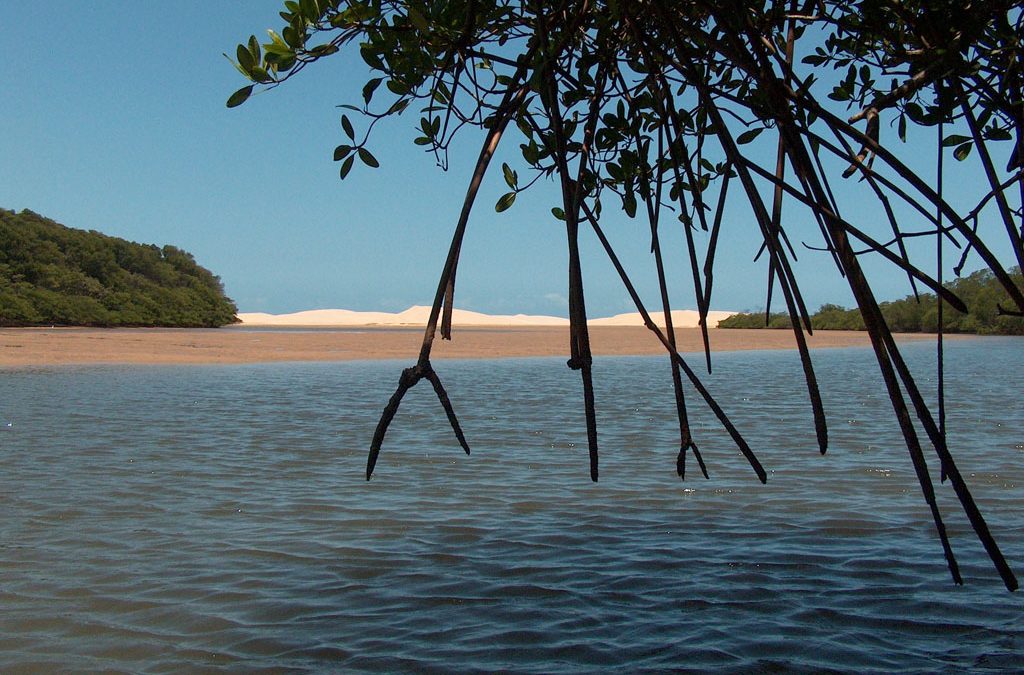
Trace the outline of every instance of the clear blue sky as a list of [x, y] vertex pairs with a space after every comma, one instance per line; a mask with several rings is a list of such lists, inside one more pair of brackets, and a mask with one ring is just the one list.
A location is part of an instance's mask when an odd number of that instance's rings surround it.
[[[325, 307], [394, 311], [431, 302], [479, 141], [469, 136], [446, 174], [434, 168], [433, 158], [411, 143], [418, 114], [397, 119], [370, 143], [383, 168], [355, 171], [342, 183], [331, 150], [343, 140], [337, 104], [357, 101], [366, 73], [361, 61], [336, 57], [307, 69], [300, 77], [233, 110], [225, 109], [226, 96], [246, 83], [222, 55], [254, 32], [262, 41], [266, 28], [280, 28], [280, 0], [139, 2], [75, 1], [0, 3], [0, 50], [5, 64], [0, 73], [0, 207], [19, 210], [27, 208], [72, 227], [93, 229], [139, 242], [174, 245], [193, 252], [199, 263], [217, 273], [241, 311], [286, 312]], [[565, 233], [548, 213], [555, 191], [544, 186], [501, 215], [492, 206], [505, 187], [497, 170], [486, 185], [470, 225], [459, 273], [456, 306], [491, 313], [519, 312], [566, 315]], [[725, 225], [716, 275], [714, 309], [763, 309], [766, 274], [764, 263], [750, 263], [758, 245], [754, 222], [741, 209]], [[632, 304], [590, 232], [584, 231], [584, 274], [591, 317], [633, 311]], [[614, 214], [604, 220], [650, 306], [659, 307], [644, 223]], [[798, 271], [811, 309], [825, 302], [851, 303], [849, 293], [825, 254], [802, 251]], [[675, 264], [670, 270], [675, 308], [694, 308], [681, 235], [679, 229], [663, 243]], [[909, 293], [906, 278], [883, 265], [870, 267], [882, 300]], [[817, 244], [813, 228], [803, 228], [796, 238]], [[965, 163], [967, 179], [977, 171]]]

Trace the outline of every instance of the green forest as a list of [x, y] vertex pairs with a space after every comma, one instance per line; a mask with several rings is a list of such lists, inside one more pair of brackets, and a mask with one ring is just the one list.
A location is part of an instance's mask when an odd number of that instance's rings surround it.
[[[953, 333], [1024, 335], [1024, 318], [1000, 314], [999, 307], [1012, 307], [1012, 300], [987, 268], [944, 285], [965, 303], [969, 311], [965, 315], [943, 302], [943, 331]], [[900, 300], [880, 303], [880, 309], [891, 330], [895, 332], [938, 332], [938, 308], [935, 294], [920, 294], [919, 298], [911, 295]], [[846, 308], [832, 304], [824, 304], [811, 318], [812, 328], [823, 330], [866, 330], [859, 310]], [[788, 313], [769, 313], [767, 321], [763, 312], [736, 314], [720, 322], [718, 328], [792, 328]], [[1020, 267], [1009, 270], [1017, 284], [1023, 283]]]
[[140, 244], [96, 232], [70, 228], [28, 210], [18, 213], [0, 208], [0, 326], [103, 326], [217, 327], [237, 322], [235, 304], [225, 296], [220, 279], [196, 263], [191, 254], [175, 247]]

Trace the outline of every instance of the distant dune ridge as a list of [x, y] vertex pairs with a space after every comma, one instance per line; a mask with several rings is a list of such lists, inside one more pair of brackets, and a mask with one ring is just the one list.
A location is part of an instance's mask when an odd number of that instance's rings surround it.
[[[617, 315], [605, 318], [589, 319], [588, 326], [644, 326], [640, 313], [636, 312]], [[673, 310], [671, 314], [674, 327], [683, 328], [694, 328], [699, 326], [699, 313], [695, 310]], [[707, 319], [709, 327], [716, 328], [719, 322], [735, 314], [737, 312], [725, 311], [709, 311]], [[665, 327], [664, 313], [660, 311], [651, 311], [650, 314], [656, 325]]]
[[[310, 310], [287, 314], [249, 313], [239, 313], [238, 317], [245, 326], [338, 326], [421, 326], [426, 324], [431, 308], [427, 306], [414, 306], [400, 313], [364, 312], [336, 309]], [[455, 308], [452, 315], [453, 324], [461, 326], [521, 327], [534, 326], [569, 326], [569, 321], [565, 318], [539, 315], [491, 315]], [[640, 313], [627, 313], [605, 318], [592, 319], [587, 323], [592, 326], [643, 326]], [[699, 314], [694, 310], [673, 310], [672, 315], [674, 327], [685, 328], [698, 326]], [[727, 311], [709, 311], [708, 316], [709, 327], [716, 327], [718, 322], [736, 313]], [[658, 325], [664, 325], [664, 317], [662, 312], [652, 312], [652, 316]]]

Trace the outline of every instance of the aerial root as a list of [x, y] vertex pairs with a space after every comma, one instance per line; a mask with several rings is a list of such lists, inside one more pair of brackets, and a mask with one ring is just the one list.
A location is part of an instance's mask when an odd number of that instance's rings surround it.
[[677, 474], [681, 480], [685, 480], [686, 458], [687, 450], [692, 450], [699, 467], [705, 479], [710, 479], [709, 474], [705, 463], [702, 456], [695, 443], [691, 441], [688, 443], [681, 443], [680, 450], [677, 457], [676, 466]]
[[429, 365], [424, 375], [430, 382], [445, 412], [456, 437], [466, 454], [470, 454], [470, 449], [466, 440], [460, 424], [452, 406], [447, 393], [435, 371]]
[[370, 480], [379, 455], [384, 437], [397, 412], [404, 395], [422, 379], [427, 379], [432, 385], [458, 441], [466, 454], [470, 454], [470, 449], [448, 395], [439, 377], [428, 360], [422, 360], [414, 366], [403, 370], [396, 390], [382, 412], [372, 440], [367, 463], [366, 480]]

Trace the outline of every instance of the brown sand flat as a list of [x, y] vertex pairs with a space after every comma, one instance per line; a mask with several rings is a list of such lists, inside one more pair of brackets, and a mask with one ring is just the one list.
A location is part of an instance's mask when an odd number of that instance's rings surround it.
[[[144, 329], [24, 328], [0, 330], [0, 366], [28, 366], [103, 363], [176, 364], [220, 364], [286, 361], [320, 361], [398, 359], [415, 362], [422, 339], [422, 329], [371, 328], [364, 330], [262, 330], [231, 328], [213, 329]], [[454, 327], [453, 341], [435, 340], [432, 358], [488, 358], [568, 355], [568, 329], [563, 327], [520, 327], [512, 328]], [[661, 343], [644, 327], [590, 327], [592, 350], [595, 355], [652, 355], [665, 353]], [[716, 351], [796, 348], [791, 331], [771, 330], [716, 329], [711, 331], [711, 347]], [[820, 331], [808, 339], [812, 349], [869, 345], [866, 333], [850, 331]], [[681, 352], [702, 352], [700, 329], [687, 328], [676, 331]], [[898, 335], [899, 340], [935, 339], [927, 335]]]

